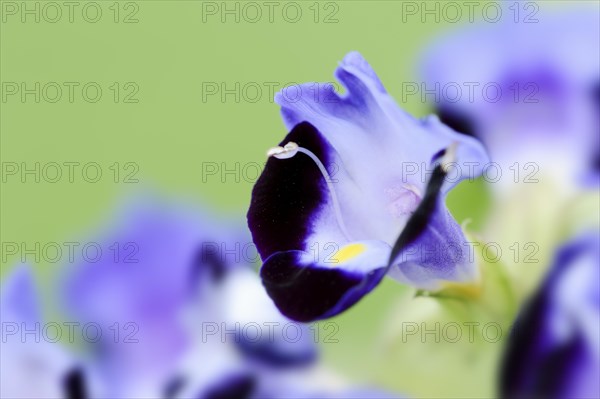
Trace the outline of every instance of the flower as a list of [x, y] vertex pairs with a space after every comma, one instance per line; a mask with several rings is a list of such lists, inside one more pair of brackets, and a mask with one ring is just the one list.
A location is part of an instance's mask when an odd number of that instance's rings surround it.
[[[260, 286], [260, 280], [250, 266], [251, 254], [243, 245], [250, 242], [245, 231], [235, 223], [183, 205], [159, 200], [145, 202], [135, 201], [117, 216], [118, 223], [97, 240], [89, 240], [105, 250], [99, 261], [81, 259], [65, 271], [61, 286], [68, 315], [81, 324], [95, 323], [103, 332], [99, 340], [86, 339], [88, 352], [82, 375], [83, 382], [92, 397], [203, 397], [209, 393], [223, 393], [221, 382], [227, 390], [236, 385], [226, 381], [239, 381], [239, 389], [250, 389], [258, 371], [274, 366], [292, 369], [313, 364], [316, 359], [316, 347], [303, 325], [305, 339], [297, 342], [286, 342], [275, 336], [270, 340], [247, 340], [240, 327], [250, 323], [271, 322], [281, 326], [287, 321], [277, 312]], [[215, 326], [219, 333], [207, 339], [206, 328]]]
[[0, 382], [0, 396], [4, 398], [52, 398], [77, 397], [76, 393], [81, 393], [79, 383], [79, 372], [74, 359], [67, 352], [57, 340], [52, 335], [59, 323], [43, 324], [40, 306], [40, 299], [37, 294], [31, 269], [26, 265], [20, 265], [13, 270], [3, 283], [0, 299], [0, 313], [2, 321], [2, 340], [0, 344], [0, 369], [2, 370]]
[[255, 364], [260, 364], [278, 368], [296, 367], [313, 364], [317, 357], [314, 335], [306, 325], [291, 321], [281, 315], [263, 289], [260, 279], [254, 271], [244, 268], [240, 268], [231, 272], [224, 283], [221, 294], [224, 311], [223, 316], [228, 331], [236, 331], [236, 337], [232, 340], [247, 360]]
[[198, 324], [198, 317], [206, 312], [206, 303], [200, 303], [188, 313], [188, 324], [195, 335], [194, 342], [176, 375], [185, 383], [176, 397], [282, 397], [298, 390], [314, 385], [313, 378], [317, 372], [318, 354], [314, 338], [308, 326], [290, 321], [279, 313], [266, 294], [256, 273], [248, 268], [236, 268], [231, 270], [214, 293], [212, 300], [213, 314]]
[[584, 398], [600, 397], [600, 315], [600, 235], [597, 231], [585, 234], [566, 244], [558, 253], [553, 266], [545, 281], [516, 321], [506, 349], [500, 381], [501, 396], [505, 398], [554, 397]]
[[182, 308], [193, 300], [194, 288], [209, 277], [197, 275], [211, 269], [216, 277], [223, 273], [224, 263], [204, 262], [206, 257], [202, 252], [204, 242], [225, 242], [212, 231], [210, 222], [187, 210], [180, 210], [163, 203], [150, 201], [126, 207], [117, 218], [117, 225], [98, 239], [87, 240], [97, 244], [102, 250], [101, 259], [79, 259], [68, 269], [61, 284], [65, 308], [69, 317], [83, 324], [94, 323], [104, 332], [98, 342], [89, 342], [93, 351], [89, 374], [101, 381], [99, 389], [111, 389], [101, 395], [114, 397], [125, 396], [129, 397], [155, 395], [167, 385], [171, 373], [191, 342], [181, 318]]
[[294, 320], [309, 321], [331, 317], [350, 307], [377, 285], [385, 274], [416, 287], [431, 290], [440, 289], [446, 281], [457, 282], [473, 281], [477, 273], [473, 260], [468, 255], [468, 245], [460, 227], [448, 211], [443, 200], [445, 194], [461, 180], [479, 174], [487, 160], [483, 147], [473, 138], [457, 133], [443, 124], [434, 116], [419, 120], [402, 111], [386, 91], [373, 70], [360, 54], [353, 52], [346, 56], [336, 71], [336, 76], [348, 92], [342, 97], [330, 85], [310, 84], [300, 85], [295, 92], [301, 94], [290, 99], [285, 89], [275, 96], [289, 133], [278, 147], [268, 150], [269, 159], [253, 190], [248, 216], [249, 228], [263, 262], [261, 277], [268, 293], [283, 314]]
[[597, 7], [557, 12], [544, 12], [536, 23], [516, 24], [507, 18], [503, 23], [471, 26], [437, 40], [425, 54], [420, 70], [424, 78], [422, 94], [429, 90], [437, 91], [437, 96], [426, 94], [443, 121], [458, 131], [479, 137], [489, 150], [492, 161], [499, 163], [506, 177], [493, 186], [501, 189], [515, 181], [535, 182], [541, 177], [555, 179], [565, 187], [598, 183], [600, 145], [598, 128], [600, 121], [600, 27]]

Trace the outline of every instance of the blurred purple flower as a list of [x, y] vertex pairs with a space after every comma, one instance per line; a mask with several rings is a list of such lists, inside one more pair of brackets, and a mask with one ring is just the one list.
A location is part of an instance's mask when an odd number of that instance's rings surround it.
[[178, 372], [180, 379], [188, 383], [182, 388], [179, 397], [234, 397], [230, 395], [245, 393], [250, 396], [238, 397], [262, 397], [266, 390], [277, 392], [276, 398], [291, 389], [291, 383], [300, 383], [302, 373], [316, 364], [318, 351], [308, 326], [299, 324], [286, 319], [278, 312], [265, 292], [256, 273], [250, 269], [241, 267], [230, 271], [219, 286], [213, 293], [211, 300], [212, 316], [208, 318], [204, 317], [201, 323], [193, 322], [201, 314], [207, 314], [207, 302], [195, 304], [199, 309], [189, 312], [190, 329], [196, 333], [194, 344]]
[[[248, 220], [253, 239], [264, 262], [260, 273], [267, 291], [283, 314], [295, 320], [308, 321], [334, 316], [353, 305], [378, 284], [386, 273], [402, 282], [424, 289], [437, 290], [447, 281], [462, 282], [476, 279], [476, 267], [467, 256], [466, 240], [460, 227], [446, 208], [443, 197], [461, 179], [478, 175], [488, 159], [482, 147], [475, 139], [454, 132], [433, 116], [420, 120], [404, 112], [387, 92], [371, 67], [357, 52], [347, 54], [334, 74], [348, 92], [345, 96], [338, 95], [331, 85], [311, 83], [297, 86], [293, 100], [286, 89], [276, 95], [286, 127], [290, 132], [278, 147], [269, 150], [270, 159], [253, 190]], [[456, 168], [459, 172], [454, 180], [446, 179], [446, 169], [436, 165], [448, 162], [475, 166], [469, 177], [466, 167]]]
[[[2, 332], [1, 355], [1, 397], [22, 398], [162, 398], [298, 397], [294, 393], [302, 393], [302, 397], [317, 397], [309, 392], [337, 392], [315, 378], [317, 350], [308, 326], [289, 321], [278, 312], [265, 292], [256, 273], [243, 261], [228, 260], [215, 250], [223, 240], [243, 241], [244, 233], [228, 225], [212, 225], [211, 218], [193, 211], [153, 202], [126, 208], [115, 227], [106, 233], [100, 247], [126, 242], [136, 244], [138, 250], [116, 259], [113, 253], [97, 262], [80, 262], [64, 271], [61, 282], [71, 324], [78, 323], [77, 331], [85, 334], [83, 326], [90, 322], [97, 325], [101, 335], [96, 343], [88, 336], [75, 351], [68, 351], [58, 342], [49, 342], [45, 335], [31, 270], [24, 265], [15, 269], [3, 283], [1, 302]], [[122, 326], [132, 323], [136, 328], [127, 331], [114, 330], [115, 322]], [[207, 326], [216, 326], [218, 330], [206, 330]], [[59, 329], [66, 325], [57, 323]]]
[[350, 388], [333, 390], [313, 389], [305, 387], [298, 387], [298, 390], [287, 391], [282, 395], [280, 391], [273, 392], [268, 390], [259, 396], [253, 396], [256, 398], [299, 399], [401, 399], [406, 397], [404, 396], [377, 388], [371, 387]]
[[[62, 346], [61, 342], [51, 342], [42, 334], [46, 329], [42, 319], [39, 296], [37, 295], [31, 269], [25, 265], [20, 265], [10, 272], [2, 284], [0, 300], [0, 314], [2, 329], [2, 339], [0, 343], [0, 368], [1, 372], [0, 387], [0, 398], [70, 398], [77, 393], [77, 368], [74, 360]], [[47, 331], [55, 331], [49, 326]]]
[[[540, 13], [538, 23], [516, 24], [508, 19], [502, 23], [483, 26], [473, 26], [440, 38], [427, 52], [421, 69], [426, 90], [435, 90], [438, 95], [433, 104], [441, 119], [458, 131], [480, 138], [489, 150], [492, 161], [498, 162], [506, 173], [511, 173], [508, 168], [517, 163], [535, 162], [538, 167], [567, 182], [599, 182], [600, 164], [600, 26], [597, 7], [593, 6], [588, 9]], [[427, 100], [432, 101], [433, 94], [427, 94]], [[425, 92], [423, 86], [420, 91], [422, 98]]]
[[[128, 387], [137, 389], [147, 383], [163, 385], [189, 342], [184, 327], [179, 319], [182, 307], [192, 298], [192, 281], [196, 258], [204, 240], [212, 240], [203, 229], [204, 224], [196, 222], [189, 214], [149, 203], [133, 209], [126, 209], [118, 219], [118, 228], [97, 242], [103, 253], [100, 261], [81, 262], [68, 271], [64, 287], [66, 308], [81, 323], [97, 323], [103, 332], [101, 339], [94, 347], [98, 376], [108, 379], [114, 391], [103, 393], [107, 395], [132, 395]], [[156, 392], [157, 387], [148, 387], [150, 392]]]
[[600, 312], [600, 233], [594, 232], [582, 236], [564, 246], [557, 255], [555, 262], [546, 280], [516, 321], [506, 349], [500, 382], [501, 396], [505, 398], [600, 398]]
[[[246, 245], [252, 242], [242, 228], [226, 219], [213, 217], [184, 205], [151, 201], [134, 203], [119, 215], [116, 225], [95, 242], [105, 251], [99, 261], [82, 260], [67, 270], [63, 281], [64, 301], [69, 314], [82, 324], [95, 323], [104, 332], [100, 340], [89, 345], [91, 352], [86, 363], [85, 378], [93, 397], [178, 397], [183, 393], [196, 395], [232, 375], [247, 374], [251, 364], [269, 364], [273, 358], [292, 366], [311, 363], [317, 354], [313, 343], [247, 342], [235, 333], [213, 342], [206, 341], [203, 329], [209, 324], [222, 328], [229, 322], [233, 323], [232, 307], [238, 307], [244, 304], [231, 302], [231, 295], [247, 291], [252, 282], [260, 286], [260, 280], [250, 267], [251, 254]], [[246, 309], [246, 320], [260, 319], [265, 308], [273, 307], [268, 300], [259, 307]], [[257, 299], [237, 296], [239, 301], [251, 301]], [[276, 320], [281, 322], [281, 316], [275, 312]]]

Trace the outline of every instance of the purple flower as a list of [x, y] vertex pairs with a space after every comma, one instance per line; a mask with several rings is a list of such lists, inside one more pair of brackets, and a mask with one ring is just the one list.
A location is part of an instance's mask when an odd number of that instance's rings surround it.
[[[260, 278], [250, 269], [247, 233], [235, 223], [214, 217], [182, 204], [175, 204], [154, 200], [135, 202], [118, 215], [116, 225], [108, 230], [100, 240], [93, 240], [103, 251], [103, 256], [97, 261], [82, 260], [67, 270], [62, 283], [66, 313], [82, 325], [91, 324], [98, 325], [103, 334], [97, 341], [94, 336], [86, 342], [89, 353], [85, 363], [84, 382], [93, 397], [178, 397], [184, 394], [195, 395], [208, 389], [229, 376], [248, 373], [249, 368], [278, 361], [292, 367], [311, 363], [315, 360], [316, 350], [314, 343], [304, 341], [287, 345], [279, 340], [246, 342], [243, 335], [231, 334], [222, 339], [221, 333], [212, 341], [206, 341], [203, 330], [208, 324], [233, 331], [242, 314], [248, 322], [262, 320], [268, 308], [276, 319], [265, 320], [282, 323], [282, 316], [275, 310], [262, 289], [258, 290], [267, 300], [241, 314], [234, 311], [246, 302], [259, 300], [251, 286], [260, 286]], [[249, 299], [243, 296], [250, 288]]]
[[[192, 300], [194, 284], [198, 284], [200, 280], [192, 280], [195, 274], [199, 255], [204, 241], [223, 241], [209, 235], [205, 229], [206, 222], [202, 223], [190, 212], [178, 211], [159, 203], [142, 203], [124, 211], [118, 218], [118, 226], [99, 240], [93, 240], [103, 251], [99, 261], [82, 259], [69, 270], [64, 283], [65, 303], [68, 313], [83, 325], [94, 323], [103, 332], [99, 342], [93, 342], [94, 372], [100, 380], [109, 380], [112, 391], [102, 393], [106, 395], [134, 395], [130, 388], [146, 393], [159, 391], [158, 386], [165, 385], [170, 373], [189, 344], [189, 338], [180, 319], [180, 314], [185, 304]], [[96, 341], [94, 337], [87, 341]]]
[[[181, 366], [174, 374], [180, 384], [173, 397], [225, 398], [230, 397], [265, 397], [264, 393], [269, 392], [275, 397], [280, 397], [293, 389], [294, 384], [302, 384], [302, 374], [316, 365], [317, 353], [314, 337], [307, 326], [292, 322], [281, 315], [273, 305], [263, 289], [255, 272], [246, 268], [238, 268], [229, 272], [220, 285], [213, 293], [210, 304], [203, 302], [189, 312], [190, 329], [196, 332], [194, 341]], [[205, 317], [209, 310], [211, 316]], [[203, 317], [199, 324], [198, 317]]]
[[[41, 300], [37, 294], [31, 269], [25, 265], [20, 265], [11, 272], [3, 283], [0, 299], [0, 311], [2, 330], [2, 340], [0, 344], [0, 376], [0, 396], [4, 398], [55, 398], [74, 397], [75, 393], [80, 393], [77, 381], [78, 370], [74, 359], [51, 334], [62, 327], [59, 323], [53, 323], [59, 327], [55, 328], [43, 323], [40, 306]], [[49, 331], [46, 336], [43, 331]]]
[[421, 70], [425, 81], [420, 91], [422, 95], [428, 90], [436, 91], [438, 95], [426, 94], [443, 121], [463, 133], [473, 135], [481, 139], [488, 149], [492, 160], [499, 163], [504, 173], [512, 173], [518, 161], [522, 171], [530, 176], [536, 168], [566, 182], [600, 181], [600, 130], [600, 24], [597, 6], [588, 9], [540, 13], [537, 23], [515, 24], [508, 20], [503, 23], [482, 26], [476, 25], [445, 36], [434, 43], [425, 56]]
[[[460, 227], [449, 213], [444, 203], [444, 196], [461, 179], [477, 175], [488, 160], [483, 148], [475, 139], [456, 133], [433, 116], [420, 120], [409, 115], [399, 108], [363, 57], [354, 51], [344, 58], [334, 74], [348, 92], [341, 97], [331, 85], [305, 84], [296, 88], [293, 99], [285, 89], [274, 98], [280, 104], [284, 122], [290, 132], [279, 145], [269, 151], [269, 160], [253, 191], [247, 220], [263, 263], [261, 276], [268, 293], [282, 313], [294, 320], [308, 321], [330, 317], [347, 309], [375, 287], [385, 274], [416, 287], [432, 290], [440, 288], [446, 281], [461, 282], [473, 280], [477, 274], [472, 259], [468, 259], [468, 246]], [[454, 180], [446, 177], [453, 162], [472, 166], [472, 173], [467, 176], [467, 167], [455, 168]]]
[[501, 396], [507, 398], [600, 398], [600, 304], [600, 233], [594, 232], [582, 236], [564, 246], [557, 255], [554, 265], [540, 289], [517, 319], [508, 343], [503, 364], [500, 384]]
[[282, 316], [265, 292], [260, 279], [254, 271], [247, 269], [238, 269], [231, 273], [224, 282], [221, 294], [223, 306], [223, 317], [228, 331], [236, 331], [236, 336], [230, 339], [248, 362], [252, 364], [284, 369], [290, 366], [295, 367], [313, 364], [317, 357], [317, 353], [314, 343], [315, 337], [306, 325], [292, 321]]

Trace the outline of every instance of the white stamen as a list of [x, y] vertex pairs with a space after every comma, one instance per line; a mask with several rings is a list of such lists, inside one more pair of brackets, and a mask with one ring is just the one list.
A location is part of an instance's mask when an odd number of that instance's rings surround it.
[[448, 173], [452, 163], [454, 163], [456, 158], [456, 151], [458, 144], [457, 142], [452, 142], [446, 149], [445, 153], [444, 154], [441, 159], [440, 163], [442, 170], [446, 173]]
[[293, 142], [289, 142], [283, 147], [277, 146], [268, 150], [267, 155], [280, 159], [288, 159], [294, 156], [299, 152], [303, 153], [312, 159], [315, 164], [316, 164], [325, 180], [331, 199], [336, 219], [341, 230], [345, 237], [351, 242], [351, 239], [342, 217], [341, 210], [337, 196], [332, 183], [332, 180], [327, 170], [323, 164], [314, 153], [307, 149], [299, 146]]
[[293, 157], [297, 152], [299, 148], [297, 144], [293, 142], [289, 142], [283, 147], [279, 146], [270, 148], [267, 152], [268, 157], [274, 156], [275, 158], [282, 159], [287, 159]]

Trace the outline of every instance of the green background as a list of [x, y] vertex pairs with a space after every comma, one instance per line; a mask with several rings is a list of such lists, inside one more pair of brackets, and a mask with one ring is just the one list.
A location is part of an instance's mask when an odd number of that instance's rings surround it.
[[[254, 181], [244, 178], [243, 171], [254, 174], [252, 167], [265, 161], [265, 150], [279, 142], [286, 132], [263, 82], [277, 82], [278, 87], [294, 82], [332, 81], [334, 68], [347, 52], [358, 49], [372, 65], [390, 93], [400, 100], [402, 83], [417, 79], [418, 60], [424, 48], [447, 29], [458, 27], [451, 23], [422, 23], [417, 16], [402, 20], [402, 1], [357, 1], [319, 2], [319, 23], [314, 22], [314, 1], [299, 1], [303, 15], [298, 23], [286, 22], [278, 6], [272, 24], [264, 14], [258, 23], [236, 22], [231, 15], [224, 24], [216, 14], [203, 21], [203, 1], [144, 1], [116, 3], [120, 13], [115, 24], [115, 1], [99, 1], [103, 15], [97, 23], [86, 22], [78, 6], [72, 24], [64, 14], [59, 22], [35, 21], [31, 15], [23, 23], [19, 15], [4, 15], [0, 32], [1, 81], [43, 85], [50, 82], [98, 83], [104, 91], [98, 103], [87, 103], [76, 88], [73, 104], [68, 101], [65, 89], [59, 102], [34, 101], [31, 95], [23, 103], [17, 94], [1, 102], [1, 162], [25, 163], [31, 167], [36, 162], [98, 162], [104, 175], [98, 183], [88, 183], [77, 173], [73, 184], [64, 177], [57, 183], [33, 181], [31, 175], [24, 184], [18, 176], [8, 176], [1, 190], [2, 242], [65, 242], [105, 221], [124, 196], [150, 189], [210, 204], [216, 209], [244, 216]], [[334, 319], [339, 324], [338, 343], [323, 344], [325, 361], [342, 374], [358, 382], [383, 382], [387, 387], [422, 396], [490, 396], [493, 391], [493, 355], [478, 368], [465, 373], [461, 362], [453, 363], [453, 358], [467, 358], [480, 344], [440, 348], [411, 344], [413, 354], [382, 346], [385, 328], [394, 313], [402, 310], [402, 298], [413, 293], [400, 285], [387, 281], [348, 313]], [[478, 182], [465, 182], [449, 196], [449, 204], [458, 221], [473, 217], [475, 229], [481, 225], [487, 201], [487, 190]], [[255, 82], [263, 88], [261, 97], [254, 103], [228, 95], [224, 103], [218, 95], [202, 100], [202, 82], [224, 82], [230, 87]], [[137, 183], [114, 182], [111, 167], [116, 162], [138, 164]], [[202, 171], [209, 162], [232, 169], [238, 163], [241, 176], [209, 176], [203, 181]], [[401, 106], [418, 117], [429, 113], [429, 108], [415, 97]], [[137, 84], [136, 103], [124, 103], [125, 83]], [[50, 278], [58, 266], [41, 262], [35, 265], [42, 278]], [[119, 81], [121, 95], [116, 104], [109, 86]], [[3, 259], [2, 274], [16, 264], [16, 258]], [[324, 16], [335, 10], [336, 23], [324, 23]], [[124, 23], [123, 18], [134, 10], [137, 23]], [[36, 1], [15, 2], [33, 8]], [[398, 356], [381, 361], [385, 353]]]

